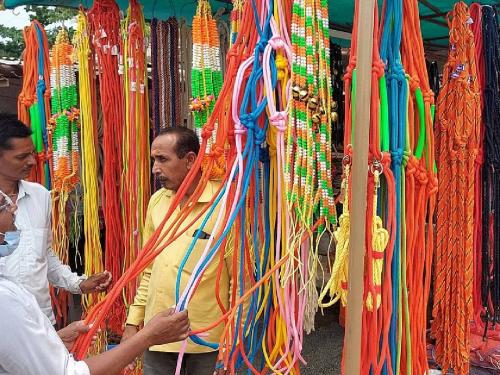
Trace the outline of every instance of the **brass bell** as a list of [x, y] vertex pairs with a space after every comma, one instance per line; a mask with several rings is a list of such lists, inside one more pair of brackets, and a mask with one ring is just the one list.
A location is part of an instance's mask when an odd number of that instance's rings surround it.
[[300, 91], [300, 86], [296, 85], [294, 86], [293, 86], [292, 90], [292, 94], [294, 99], [299, 99], [301, 90]]
[[318, 107], [318, 99], [314, 97], [313, 97], [309, 99], [308, 104], [308, 108], [313, 111]]
[[336, 123], [337, 121], [338, 123], [338, 113], [336, 112], [332, 112], [331, 115], [331, 121]]
[[338, 107], [338, 105], [337, 101], [332, 101], [331, 105], [332, 111], [337, 111]]
[[309, 94], [307, 90], [303, 89], [304, 90], [300, 90], [299, 97], [300, 100], [304, 102], [308, 100], [309, 96]]
[[317, 124], [321, 122], [321, 115], [319, 113], [315, 113], [312, 115], [312, 119], [313, 123]]

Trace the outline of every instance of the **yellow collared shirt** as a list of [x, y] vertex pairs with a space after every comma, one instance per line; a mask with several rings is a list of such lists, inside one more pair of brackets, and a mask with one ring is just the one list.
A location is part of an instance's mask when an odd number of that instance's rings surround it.
[[[126, 324], [139, 325], [143, 322], [147, 323], [154, 315], [175, 305], [175, 290], [177, 277], [180, 265], [192, 242], [197, 229], [201, 228], [206, 212], [183, 234], [163, 250], [144, 272], [133, 303], [130, 307]], [[220, 253], [218, 253], [206, 269], [200, 283], [188, 305], [188, 309], [191, 329], [195, 330], [206, 327], [220, 318], [222, 314], [216, 299], [216, 284]], [[173, 192], [162, 188], [152, 196], [149, 203], [144, 231], [144, 240], [147, 241], [162, 222], [174, 196]], [[201, 257], [208, 241], [208, 239], [198, 239], [187, 262], [182, 271], [180, 290], [182, 294], [197, 263]], [[191, 223], [217, 192], [220, 185], [216, 182], [210, 180], [205, 189], [191, 211], [181, 225], [181, 230], [186, 225]], [[226, 310], [229, 306], [231, 286], [232, 256], [225, 258], [219, 284], [219, 296]], [[150, 347], [151, 351], [172, 352], [179, 352], [182, 343], [172, 343]], [[221, 324], [208, 332], [208, 336], [202, 338], [209, 342], [218, 343], [224, 326]], [[186, 353], [200, 353], [209, 352], [213, 349], [195, 344], [189, 339]], [[213, 232], [218, 213], [216, 209], [202, 230], [209, 235]], [[180, 211], [178, 206], [174, 213], [166, 222], [165, 231]]]

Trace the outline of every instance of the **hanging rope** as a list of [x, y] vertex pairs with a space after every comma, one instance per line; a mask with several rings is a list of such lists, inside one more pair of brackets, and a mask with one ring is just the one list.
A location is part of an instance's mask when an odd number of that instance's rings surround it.
[[437, 241], [436, 250], [432, 334], [436, 341], [436, 358], [445, 373], [450, 367], [456, 374], [469, 374], [469, 323], [473, 313], [472, 299], [473, 279], [473, 251], [474, 165], [478, 151], [481, 113], [479, 82], [476, 68], [474, 38], [471, 28], [472, 20], [466, 5], [461, 2], [455, 5], [449, 16], [450, 36], [450, 49], [447, 62], [443, 74], [443, 86], [438, 99], [436, 125], [438, 136], [438, 172], [440, 181], [437, 206]]
[[487, 312], [486, 321], [492, 320], [495, 324], [499, 320], [500, 302], [500, 233], [500, 197], [499, 193], [500, 177], [498, 170], [500, 170], [500, 117], [499, 108], [500, 100], [498, 76], [500, 69], [500, 50], [498, 32], [498, 25], [496, 9], [489, 6], [482, 6], [482, 13], [484, 66], [483, 115], [485, 128], [484, 137], [483, 200], [482, 231], [482, 307]]
[[[147, 68], [146, 64], [145, 23], [141, 5], [136, 0], [130, 2], [126, 17], [123, 24], [123, 60], [125, 107], [125, 118], [122, 157], [123, 168], [122, 177], [122, 216], [124, 239], [124, 252], [122, 269], [128, 269], [135, 260], [143, 242], [143, 227], [150, 195], [150, 162], [148, 101]], [[115, 332], [121, 333], [123, 322], [126, 318], [125, 306], [123, 304], [116, 306], [108, 325]], [[129, 284], [124, 292], [124, 301], [127, 306], [132, 302], [136, 292], [136, 284]], [[114, 277], [120, 277], [122, 270]]]
[[23, 29], [23, 36], [26, 47], [24, 53], [23, 76], [23, 86], [21, 92], [18, 97], [18, 117], [24, 123], [30, 126], [33, 132], [33, 141], [35, 148], [37, 163], [30, 177], [30, 179], [44, 185], [49, 191], [51, 188], [51, 166], [49, 162], [52, 151], [49, 146], [49, 139], [47, 130], [50, 114], [50, 68], [49, 51], [47, 37], [43, 27], [37, 20], [33, 20], [30, 26]]
[[[189, 282], [190, 286], [183, 290], [177, 287], [179, 299], [178, 309], [186, 308], [203, 275], [204, 270], [215, 256], [224, 259], [232, 255], [234, 270], [230, 306], [221, 309], [221, 318], [207, 327], [194, 329], [190, 339], [198, 344], [218, 348], [221, 367], [234, 374], [244, 363], [253, 373], [263, 373], [270, 369], [279, 373], [299, 373], [300, 354], [307, 302], [308, 280], [315, 280], [309, 270], [309, 257], [312, 241], [312, 234], [320, 225], [331, 226], [332, 220], [325, 225], [322, 219], [314, 221], [306, 217], [307, 228], [296, 218], [289, 218], [295, 211], [288, 209], [284, 198], [277, 207], [276, 202], [288, 193], [278, 190], [286, 187], [283, 173], [280, 169], [286, 158], [286, 104], [291, 95], [289, 74], [292, 60], [287, 34], [289, 27], [286, 10], [291, 8], [291, 4], [268, 4], [265, 0], [258, 3], [247, 2], [244, 7], [241, 28], [227, 59], [227, 76], [213, 110], [202, 132], [201, 150], [205, 150], [217, 123], [216, 137], [207, 158], [202, 152], [175, 196], [163, 222], [144, 246], [136, 260], [117, 282], [106, 298], [89, 312], [86, 321], [95, 323], [89, 334], [79, 338], [75, 347], [78, 358], [84, 357], [93, 332], [103, 323], [113, 303], [120, 295], [123, 286], [135, 279], [154, 258], [196, 221], [203, 217], [204, 223], [215, 214], [218, 223]], [[205, 188], [218, 160], [225, 153], [225, 171], [220, 188], [192, 222], [188, 223], [185, 219]], [[199, 334], [213, 329], [220, 324], [224, 325], [219, 343], [205, 342]], [[319, 93], [329, 87], [326, 82], [329, 69], [328, 64], [318, 64]], [[201, 182], [179, 211], [174, 211], [190, 186], [201, 171]], [[318, 49], [322, 49], [328, 39], [327, 26], [318, 31], [322, 37]], [[325, 186], [312, 191], [317, 198], [316, 207], [321, 207], [321, 192], [329, 190]], [[253, 361], [263, 346], [265, 364]], [[320, 157], [326, 151], [318, 144], [324, 140], [318, 137], [317, 152]], [[329, 211], [317, 209], [318, 214], [327, 219]], [[328, 25], [327, 19], [318, 17], [320, 25]], [[327, 16], [326, 5], [321, 5], [321, 14]], [[216, 285], [216, 297], [221, 301], [220, 288]], [[223, 262], [219, 262], [219, 276], [222, 272]], [[327, 179], [326, 171], [318, 180]], [[320, 62], [325, 62], [329, 59], [322, 56]]]
[[[53, 173], [53, 189], [51, 193], [52, 211], [52, 233], [53, 237], [52, 246], [55, 253], [64, 264], [68, 264], [69, 234], [69, 228], [67, 206], [68, 200], [76, 185], [79, 181], [80, 174], [79, 167], [80, 160], [79, 143], [79, 122], [78, 99], [76, 85], [76, 76], [74, 72], [72, 57], [73, 49], [69, 42], [68, 35], [65, 29], [61, 29], [58, 33], [54, 46], [51, 52], [51, 72], [50, 76], [52, 117], [50, 117], [48, 130], [50, 147], [53, 151], [51, 160]], [[64, 327], [67, 323], [68, 301], [69, 293], [59, 288], [56, 299], [52, 299], [55, 305], [56, 317], [59, 325]], [[54, 290], [52, 295], [56, 296], [56, 292]]]
[[192, 45], [192, 34], [191, 27], [187, 25], [186, 21], [182, 19], [179, 24], [180, 56], [181, 85], [180, 89], [181, 93], [181, 123], [188, 128], [193, 129], [193, 117], [189, 108], [189, 103], [192, 96], [191, 91], [191, 79], [192, 57], [193, 48]]
[[[475, 183], [474, 192], [474, 236], [473, 240], [474, 246], [473, 258], [474, 270], [473, 303], [474, 309], [475, 325], [481, 335], [484, 330], [484, 326], [480, 315], [484, 313], [481, 295], [481, 288], [483, 275], [482, 268], [482, 256], [483, 246], [482, 241], [483, 229], [482, 225], [483, 213], [483, 189], [484, 139], [484, 117], [482, 117], [479, 126], [479, 130], [480, 136], [478, 146], [478, 151], [474, 168]], [[471, 26], [474, 36], [475, 54], [477, 73], [481, 88], [484, 88], [485, 80], [483, 44], [483, 32], [481, 4], [475, 3], [470, 5], [470, 14], [473, 22]], [[484, 115], [484, 106], [483, 89], [481, 89], [481, 106], [482, 112]]]
[[[94, 51], [97, 58], [99, 79], [100, 99], [103, 117], [103, 175], [102, 200], [105, 228], [105, 257], [104, 262], [105, 268], [115, 275], [121, 274], [124, 261], [123, 228], [120, 209], [120, 185], [122, 169], [121, 150], [124, 119], [123, 108], [123, 90], [122, 86], [123, 60], [120, 33], [120, 20], [118, 7], [113, 0], [100, 0], [94, 2], [93, 6], [88, 13]], [[103, 265], [102, 254], [93, 251], [85, 257], [86, 271], [90, 274], [103, 271]], [[88, 312], [103, 296], [89, 295], [84, 297], [85, 306]], [[119, 304], [115, 304], [114, 309], [120, 309]]]
[[405, 179], [404, 184], [399, 188], [401, 192], [401, 211], [397, 220], [401, 220], [401, 261], [403, 266], [399, 282], [401, 286], [398, 299], [399, 303], [397, 308], [400, 315], [398, 322], [398, 348], [394, 371], [421, 373], [428, 371], [427, 354], [427, 305], [429, 299], [434, 246], [433, 220], [437, 186], [434, 151], [433, 117], [434, 111], [434, 94], [430, 87], [420, 25], [418, 2], [414, 0], [405, 0], [403, 4], [403, 29], [401, 45], [401, 56], [407, 80], [402, 82], [408, 94], [407, 103], [400, 102], [400, 107], [405, 108], [400, 129], [400, 139], [405, 139], [399, 146], [397, 152], [392, 156], [397, 160], [404, 159], [402, 172]]
[[[85, 13], [81, 8], [76, 19], [76, 28], [73, 41], [76, 58], [78, 62], [79, 74], [78, 84], [81, 133], [81, 181], [83, 192], [83, 215], [85, 219], [83, 224], [85, 241], [84, 246], [85, 272], [90, 275], [102, 271], [102, 252], [100, 238], [99, 211], [99, 198], [97, 132], [97, 105], [95, 92], [96, 86], [94, 61], [90, 41], [90, 26]], [[96, 302], [97, 296], [87, 296], [82, 302], [83, 307], [90, 306]], [[103, 342], [99, 340], [95, 352], [101, 352]]]

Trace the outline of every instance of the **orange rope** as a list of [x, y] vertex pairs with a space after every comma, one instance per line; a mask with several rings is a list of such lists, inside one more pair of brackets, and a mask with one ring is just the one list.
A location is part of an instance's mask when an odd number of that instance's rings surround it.
[[474, 165], [478, 150], [481, 110], [479, 82], [476, 69], [474, 39], [470, 24], [471, 19], [466, 5], [461, 2], [455, 5], [453, 11], [449, 13], [450, 39], [450, 49], [443, 73], [443, 87], [438, 99], [436, 125], [439, 143], [438, 161], [440, 185], [438, 193], [437, 238], [435, 269], [435, 280], [432, 334], [436, 341], [436, 358], [445, 374], [450, 367], [456, 374], [469, 374], [469, 327], [473, 312], [472, 299], [473, 271], [473, 219], [474, 197]]

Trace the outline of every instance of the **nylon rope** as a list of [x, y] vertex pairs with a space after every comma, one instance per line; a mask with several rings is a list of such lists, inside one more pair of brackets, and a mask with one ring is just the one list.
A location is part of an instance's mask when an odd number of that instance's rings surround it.
[[481, 111], [479, 81], [476, 68], [474, 38], [471, 28], [472, 20], [466, 5], [461, 2], [455, 5], [449, 16], [450, 36], [450, 48], [443, 74], [443, 86], [438, 99], [436, 118], [437, 137], [439, 141], [438, 166], [438, 173], [440, 181], [437, 206], [437, 241], [436, 248], [432, 334], [436, 341], [436, 358], [445, 373], [450, 368], [457, 374], [469, 374], [469, 323], [473, 313], [472, 299], [473, 279], [473, 222], [474, 200], [474, 165], [479, 145]]

